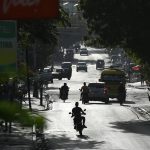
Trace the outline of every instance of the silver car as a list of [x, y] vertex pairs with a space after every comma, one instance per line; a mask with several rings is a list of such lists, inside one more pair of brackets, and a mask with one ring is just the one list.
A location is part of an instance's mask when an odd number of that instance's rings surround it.
[[78, 71], [83, 70], [86, 72], [87, 72], [87, 66], [86, 62], [78, 62], [76, 68], [77, 73]]

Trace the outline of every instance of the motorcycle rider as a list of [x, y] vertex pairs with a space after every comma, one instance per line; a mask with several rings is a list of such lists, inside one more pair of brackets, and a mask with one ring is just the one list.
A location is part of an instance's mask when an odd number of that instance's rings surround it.
[[[83, 94], [84, 95], [88, 96], [89, 90], [88, 85], [87, 87], [86, 82], [84, 82], [82, 87], [81, 88], [80, 92], [81, 90], [81, 96], [80, 96], [82, 99]], [[80, 100], [81, 100], [81, 99], [80, 99]]]
[[61, 97], [63, 92], [65, 92], [67, 96], [67, 100], [68, 98], [69, 86], [68, 88], [67, 83], [63, 83], [65, 84], [62, 86], [61, 85], [60, 92], [60, 99]]
[[85, 125], [85, 117], [80, 114], [87, 114], [79, 107], [79, 103], [77, 102], [76, 101], [75, 106], [72, 110], [72, 116], [70, 117], [74, 117], [74, 130], [76, 127], [75, 126], [77, 119], [81, 119], [83, 127], [86, 128], [87, 128]]

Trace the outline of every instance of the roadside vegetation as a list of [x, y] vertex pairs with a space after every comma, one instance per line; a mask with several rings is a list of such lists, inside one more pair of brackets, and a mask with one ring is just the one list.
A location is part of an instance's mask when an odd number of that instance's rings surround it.
[[130, 57], [134, 57], [133, 59], [137, 61], [143, 66], [144, 66], [145, 78], [150, 79], [149, 71], [150, 65], [150, 55], [148, 51], [149, 50], [150, 28], [150, 22], [148, 21], [150, 12], [150, 2], [148, 1], [136, 0], [129, 1], [123, 0], [95, 0], [93, 3], [93, 0], [80, 0], [80, 8], [83, 14], [83, 17], [86, 19], [87, 23], [89, 36], [85, 37], [85, 41], [89, 44], [91, 45], [115, 48], [115, 47], [119, 47], [123, 48]]
[[[18, 20], [17, 23], [18, 51], [20, 50], [24, 52], [27, 56], [26, 50], [28, 50], [28, 54], [29, 60], [28, 64], [26, 64], [26, 58], [17, 64], [17, 72], [12, 74], [1, 73], [0, 76], [0, 122], [3, 127], [4, 124], [5, 128], [5, 131], [12, 132], [12, 131], [11, 127], [14, 122], [20, 123], [21, 126], [26, 126], [33, 127], [34, 124], [37, 128], [41, 128], [45, 126], [45, 122], [43, 117], [37, 114], [36, 114], [29, 109], [22, 107], [17, 99], [16, 92], [18, 95], [18, 90], [15, 86], [15, 85], [18, 81], [18, 79], [23, 81], [26, 82], [27, 80], [27, 73], [29, 77], [35, 76], [33, 75], [37, 72], [35, 72], [38, 68], [42, 68], [47, 65], [50, 61], [51, 53], [52, 55], [55, 50], [57, 50], [58, 38], [57, 40], [58, 35], [57, 26], [70, 26], [69, 17], [67, 13], [60, 7], [59, 12], [60, 10], [59, 17], [53, 20]], [[36, 66], [35, 68], [31, 65], [35, 62], [33, 62], [35, 55], [36, 57]], [[10, 89], [9, 85], [10, 79], [13, 79], [12, 86]], [[34, 56], [29, 52], [34, 51]]]

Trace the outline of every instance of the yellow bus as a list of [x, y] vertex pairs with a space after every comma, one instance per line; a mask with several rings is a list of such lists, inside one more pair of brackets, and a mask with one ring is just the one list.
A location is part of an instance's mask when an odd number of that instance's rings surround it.
[[106, 83], [106, 85], [108, 92], [108, 97], [111, 98], [117, 98], [118, 100], [119, 94], [119, 89], [118, 91], [121, 82], [122, 83], [123, 83], [125, 87], [126, 81], [126, 73], [122, 70], [115, 68], [107, 68], [109, 69], [104, 69], [101, 73], [101, 78], [98, 80]]

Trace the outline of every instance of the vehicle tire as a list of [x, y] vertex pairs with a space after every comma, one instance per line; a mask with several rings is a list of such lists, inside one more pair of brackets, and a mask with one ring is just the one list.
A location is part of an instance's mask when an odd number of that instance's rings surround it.
[[51, 80], [51, 83], [53, 83], [53, 80]]
[[70, 80], [70, 77], [68, 77], [68, 80]]
[[59, 78], [59, 80], [62, 80], [62, 78]]
[[87, 68], [85, 71], [87, 72]]
[[77, 72], [79, 71], [77, 70], [76, 70]]
[[109, 98], [106, 98], [105, 100], [105, 104], [108, 104], [109, 102]]

